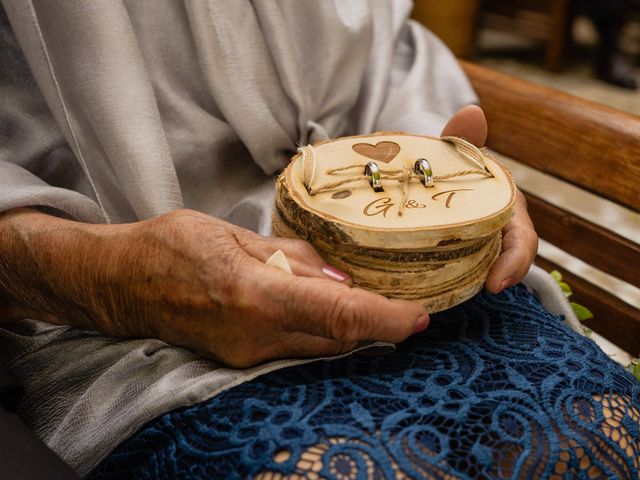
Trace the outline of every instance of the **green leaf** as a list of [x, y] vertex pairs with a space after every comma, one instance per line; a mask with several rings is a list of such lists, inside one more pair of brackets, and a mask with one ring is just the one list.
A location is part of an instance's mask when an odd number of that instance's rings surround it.
[[592, 337], [593, 331], [590, 329], [586, 327], [583, 327], [583, 335], [586, 337], [591, 339]]
[[567, 283], [559, 281], [558, 284], [563, 292], [565, 296], [565, 297], [569, 298], [572, 294], [573, 293], [570, 287]]
[[579, 304], [574, 302], [570, 302], [570, 304], [574, 312], [580, 321], [583, 321], [594, 317], [591, 311], [587, 308]]
[[640, 381], [640, 357], [639, 359], [633, 360], [626, 368], [634, 377]]
[[554, 270], [550, 272], [550, 274], [557, 282], [561, 282], [563, 278], [562, 274], [557, 270]]

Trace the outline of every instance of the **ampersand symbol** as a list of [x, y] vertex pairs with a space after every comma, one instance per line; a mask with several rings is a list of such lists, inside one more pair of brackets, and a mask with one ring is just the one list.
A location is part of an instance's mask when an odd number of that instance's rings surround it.
[[405, 207], [405, 208], [409, 209], [418, 208], [425, 208], [425, 205], [418, 202], [412, 199], [410, 199], [406, 202]]

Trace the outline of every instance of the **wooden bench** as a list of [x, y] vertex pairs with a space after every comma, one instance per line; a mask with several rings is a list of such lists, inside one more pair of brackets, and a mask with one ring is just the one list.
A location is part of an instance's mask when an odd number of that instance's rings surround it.
[[[462, 61], [462, 65], [478, 94], [489, 124], [488, 148], [614, 202], [635, 212], [640, 212], [640, 118], [620, 111], [474, 64]], [[530, 213], [540, 237], [598, 269], [640, 288], [640, 245], [609, 230], [606, 225], [598, 225], [525, 191]], [[535, 263], [547, 270], [559, 269], [573, 289], [575, 301], [588, 307], [595, 316], [585, 324], [634, 356], [640, 356], [640, 310], [625, 302], [591, 282], [568, 272], [547, 259], [538, 256]]]

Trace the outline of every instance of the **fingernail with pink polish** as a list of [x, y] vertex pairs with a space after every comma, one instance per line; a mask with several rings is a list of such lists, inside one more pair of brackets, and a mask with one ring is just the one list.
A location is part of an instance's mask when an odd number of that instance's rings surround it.
[[419, 317], [418, 318], [415, 325], [413, 334], [416, 334], [421, 332], [425, 330], [429, 324], [429, 316], [430, 315], [426, 314]]
[[349, 275], [346, 273], [330, 265], [326, 264], [322, 269], [322, 271], [325, 275], [333, 280], [340, 282], [343, 282], [349, 279]]

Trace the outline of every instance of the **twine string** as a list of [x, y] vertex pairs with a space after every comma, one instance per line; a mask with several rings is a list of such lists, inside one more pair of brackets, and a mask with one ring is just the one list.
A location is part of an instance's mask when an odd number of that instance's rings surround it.
[[[331, 190], [346, 185], [362, 181], [369, 181], [369, 176], [362, 173], [331, 182], [314, 185], [316, 169], [316, 160], [315, 149], [310, 145], [298, 147], [298, 152], [302, 155], [303, 169], [303, 183], [311, 197], [323, 191]], [[442, 140], [452, 144], [464, 158], [478, 167], [478, 169], [467, 169], [433, 176], [434, 181], [442, 181], [452, 178], [470, 175], [478, 175], [488, 178], [495, 177], [486, 167], [482, 152], [475, 146], [460, 137], [442, 137]], [[408, 196], [408, 185], [413, 178], [424, 179], [423, 172], [417, 173], [408, 167], [398, 168], [378, 167], [385, 180], [391, 180], [399, 182], [403, 198], [399, 208], [399, 216], [403, 215]], [[330, 169], [326, 171], [326, 175], [340, 175], [346, 172], [364, 171], [365, 163], [344, 166]]]
[[305, 186], [308, 190], [310, 185], [312, 185], [315, 179], [316, 163], [317, 165], [316, 158], [315, 149], [310, 144], [305, 146], [300, 146], [297, 151], [302, 154], [303, 168], [303, 177], [305, 181]]
[[487, 170], [487, 168], [484, 159], [484, 154], [479, 148], [462, 138], [450, 136], [441, 137], [442, 140], [453, 145], [463, 157], [483, 170]]

